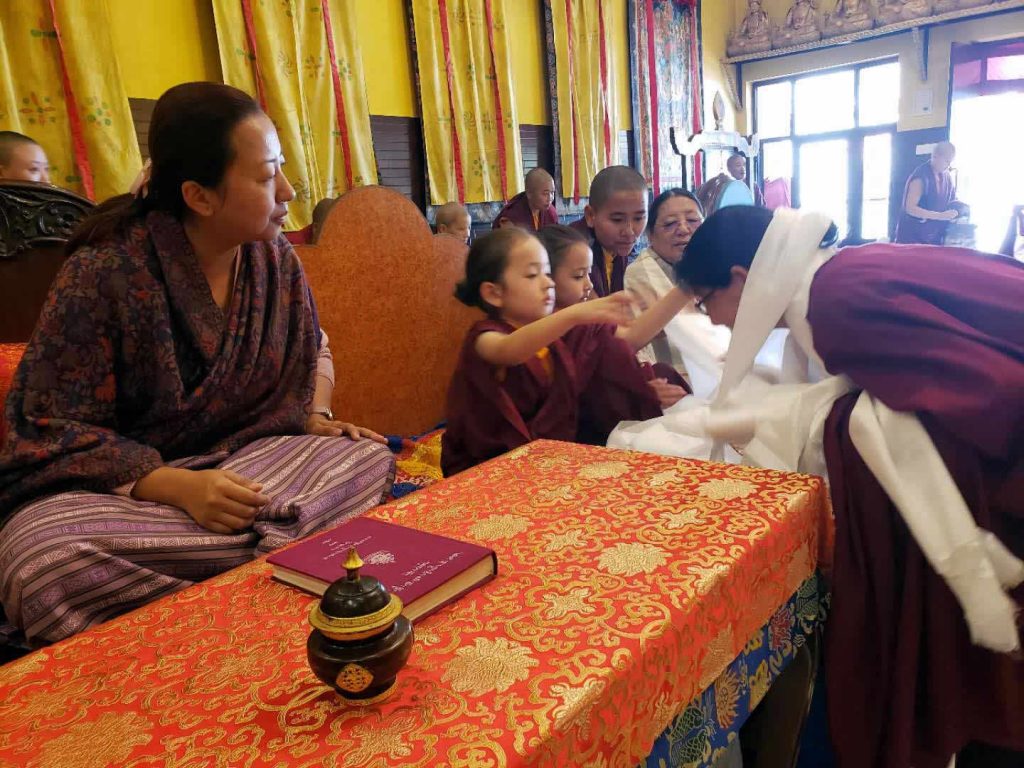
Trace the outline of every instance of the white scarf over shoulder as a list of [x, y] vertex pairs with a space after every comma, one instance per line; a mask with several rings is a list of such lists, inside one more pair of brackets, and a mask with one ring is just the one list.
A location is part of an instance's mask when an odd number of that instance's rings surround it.
[[[827, 476], [822, 444], [824, 425], [835, 400], [855, 387], [842, 376], [828, 376], [814, 346], [807, 314], [810, 286], [816, 272], [834, 253], [818, 247], [831, 222], [821, 214], [778, 209], [756, 253], [744, 287], [720, 384], [710, 404], [686, 397], [678, 409], [653, 422], [619, 426], [608, 444], [704, 458], [731, 459], [728, 444], [743, 445], [743, 461], [754, 465]], [[914, 413], [894, 412], [866, 391], [861, 393], [850, 416], [850, 437], [862, 459], [895, 505], [930, 565], [946, 581], [964, 611], [973, 642], [994, 651], [1011, 652], [1021, 648], [1015, 620], [1016, 606], [1006, 592], [1024, 581], [1024, 564], [990, 533], [979, 529], [932, 441]], [[775, 385], [766, 386], [755, 364], [772, 332], [781, 324], [789, 329]]]

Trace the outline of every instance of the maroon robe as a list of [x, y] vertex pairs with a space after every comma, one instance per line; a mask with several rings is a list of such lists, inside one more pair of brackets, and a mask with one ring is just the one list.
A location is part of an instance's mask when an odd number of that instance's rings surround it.
[[955, 199], [955, 190], [951, 174], [947, 170], [936, 175], [929, 161], [918, 167], [907, 180], [903, 197], [903, 208], [897, 223], [895, 238], [896, 243], [942, 245], [950, 222], [937, 220], [923, 220], [907, 213], [905, 209], [907, 197], [911, 183], [916, 180], [922, 181], [923, 189], [917, 206], [930, 211], [941, 212], [951, 209]]
[[593, 287], [593, 296], [602, 297], [624, 289], [624, 277], [626, 268], [636, 257], [638, 246], [626, 257], [618, 256], [609, 250], [610, 257], [613, 261], [610, 285], [607, 277], [605, 249], [597, 240], [593, 229], [587, 225], [585, 217], [573, 222], [570, 226], [586, 236], [593, 253], [593, 264], [590, 276]]
[[[1024, 551], [1024, 264], [963, 249], [875, 244], [842, 250], [819, 270], [812, 283], [808, 316], [817, 349], [830, 373], [843, 375], [896, 411], [917, 413], [979, 525], [997, 536], [1019, 558]], [[972, 740], [1024, 751], [1024, 663], [971, 644], [963, 612], [944, 581], [930, 567], [892, 503], [862, 461], [849, 436], [849, 418], [858, 393], [852, 393], [836, 402], [826, 426], [824, 443], [836, 526], [832, 609], [826, 629], [826, 658], [831, 732], [840, 768], [946, 768], [951, 755]], [[1024, 587], [1011, 593], [1018, 603], [1024, 602]]]
[[448, 477], [538, 438], [604, 444], [610, 432], [619, 421], [648, 419], [662, 414], [658, 400], [627, 344], [614, 336], [612, 326], [578, 326], [548, 347], [552, 373], [549, 378], [541, 360], [535, 356], [524, 364], [508, 367], [493, 366], [480, 358], [475, 348], [478, 337], [488, 331], [511, 333], [515, 328], [500, 320], [488, 319], [477, 322], [467, 334], [448, 392], [446, 412], [447, 427], [442, 439], [442, 471]]
[[539, 226], [535, 226], [533, 214], [525, 192], [520, 192], [512, 198], [508, 202], [495, 218], [491, 228], [497, 229], [504, 225], [511, 224], [535, 232], [544, 227], [560, 223], [554, 205], [550, 205], [539, 213]]
[[[616, 327], [606, 324], [575, 329], [565, 336], [573, 345], [574, 357], [585, 376], [579, 400], [580, 413], [577, 441], [595, 445], [606, 445], [610, 433], [621, 420], [640, 421], [661, 416], [662, 412], [657, 395], [647, 382], [659, 375], [663, 378], [668, 377], [663, 369], [640, 363], [626, 342], [616, 337]], [[683, 384], [681, 377], [673, 368], [674, 377], [668, 379], [670, 383]]]
[[18, 370], [4, 411], [9, 429], [0, 457], [0, 521], [21, 502], [67, 489], [107, 492], [138, 479], [172, 459], [236, 449], [262, 437], [302, 433], [308, 405], [314, 392], [318, 336], [314, 305], [300, 263], [285, 238], [243, 245], [239, 271], [226, 315], [216, 303], [181, 225], [167, 214], [153, 212], [135, 224], [119, 240], [76, 250], [58, 273]]

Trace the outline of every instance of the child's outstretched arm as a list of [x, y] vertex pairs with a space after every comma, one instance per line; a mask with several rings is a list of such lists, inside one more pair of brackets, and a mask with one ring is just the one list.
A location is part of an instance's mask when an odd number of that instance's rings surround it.
[[476, 350], [482, 359], [494, 365], [511, 366], [524, 363], [542, 349], [563, 335], [576, 325], [591, 324], [610, 324], [619, 325], [630, 322], [632, 301], [625, 293], [620, 292], [600, 299], [583, 302], [553, 313], [539, 320], [530, 323], [508, 334], [493, 331], [482, 333], [476, 340]]
[[676, 286], [642, 313], [629, 325], [621, 324], [616, 332], [616, 336], [626, 341], [634, 352], [638, 351], [644, 347], [661, 332], [665, 325], [693, 300], [692, 295]]

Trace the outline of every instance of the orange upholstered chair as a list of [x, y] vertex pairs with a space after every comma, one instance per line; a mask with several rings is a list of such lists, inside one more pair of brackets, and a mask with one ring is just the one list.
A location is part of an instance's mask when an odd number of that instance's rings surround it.
[[64, 245], [71, 230], [94, 207], [91, 202], [67, 190], [46, 184], [18, 181], [0, 181], [0, 441], [5, 431], [3, 407], [15, 370], [34, 327], [52, 281], [64, 260]]
[[387, 434], [412, 435], [429, 431], [443, 419], [446, 391], [464, 335], [479, 313], [460, 304], [453, 296], [454, 286], [463, 276], [467, 247], [450, 236], [434, 236], [421, 212], [405, 196], [384, 187], [360, 187], [342, 196], [329, 212], [316, 244], [296, 246], [317, 302], [320, 324], [329, 336], [336, 372], [333, 408], [337, 417]]

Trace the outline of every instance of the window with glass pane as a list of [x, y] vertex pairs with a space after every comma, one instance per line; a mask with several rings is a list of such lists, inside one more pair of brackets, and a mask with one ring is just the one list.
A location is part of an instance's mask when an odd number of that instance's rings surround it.
[[764, 139], [786, 136], [790, 135], [791, 123], [792, 91], [792, 84], [788, 81], [757, 87], [756, 109], [757, 131], [759, 136]]
[[863, 187], [861, 237], [865, 239], [882, 239], [888, 237], [889, 227], [889, 200], [892, 159], [892, 133], [865, 136], [863, 147]]
[[799, 179], [799, 207], [821, 212], [831, 217], [838, 227], [841, 239], [848, 234], [848, 167], [849, 141], [844, 139], [805, 142], [799, 149], [800, 172]]
[[1024, 79], [1024, 55], [1009, 55], [989, 58], [987, 64], [987, 78], [990, 80], [1017, 80]]
[[765, 142], [761, 147], [762, 176], [766, 180], [778, 178], [792, 179], [793, 173], [793, 157], [792, 142], [788, 140]]
[[858, 101], [859, 123], [862, 127], [895, 123], [898, 118], [900, 91], [900, 73], [898, 61], [876, 66], [867, 67], [861, 70], [859, 76]]
[[844, 70], [797, 79], [795, 85], [795, 133], [800, 134], [823, 133], [851, 129], [854, 125], [854, 70]]
[[954, 65], [953, 74], [953, 83], [954, 89], [960, 89], [979, 84], [982, 78], [982, 64], [981, 60], [971, 60]]

